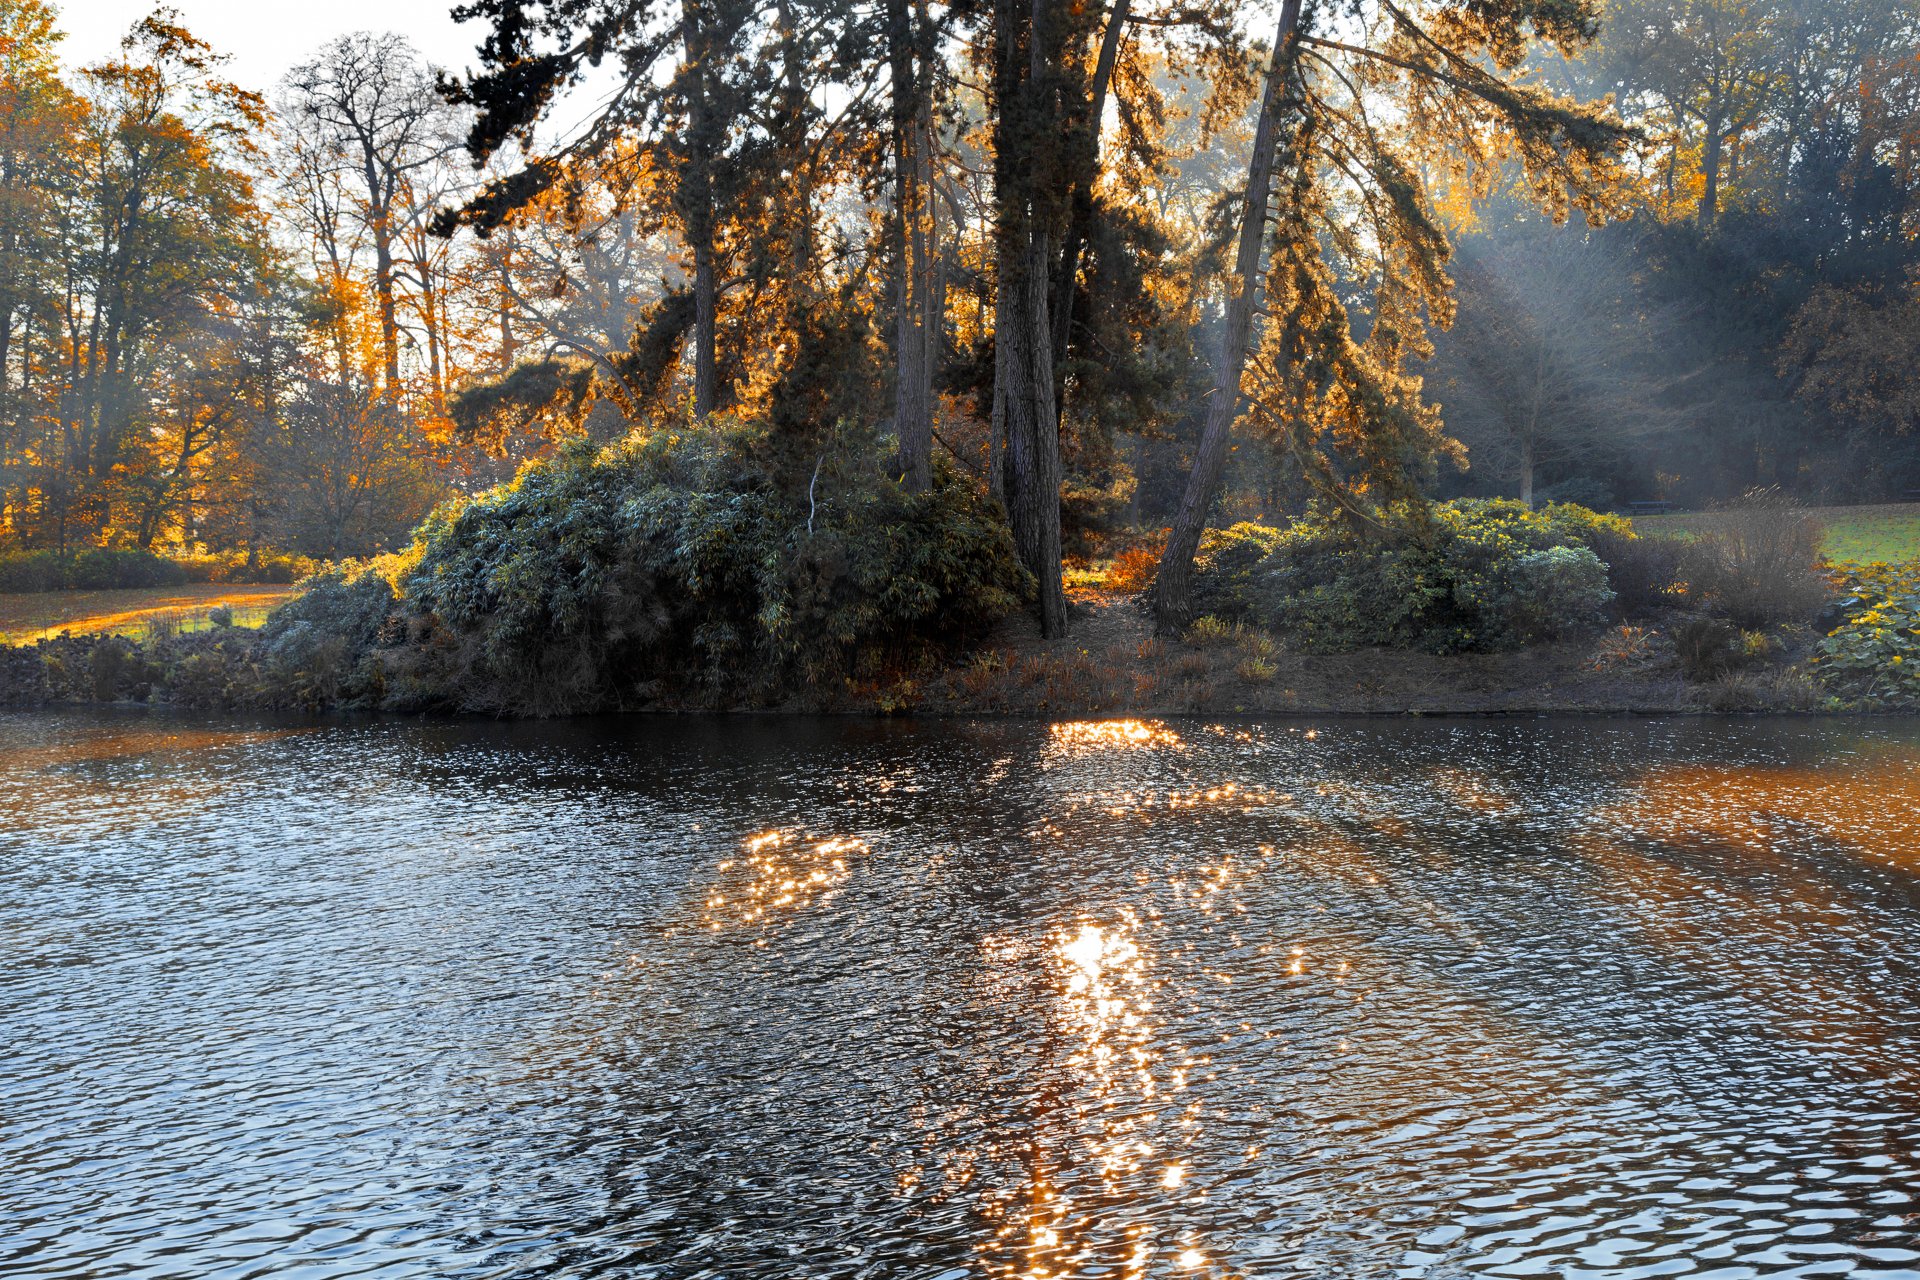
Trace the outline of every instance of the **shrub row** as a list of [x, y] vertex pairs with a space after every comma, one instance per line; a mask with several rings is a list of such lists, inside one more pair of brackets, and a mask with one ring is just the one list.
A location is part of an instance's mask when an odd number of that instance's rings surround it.
[[249, 553], [237, 551], [188, 557], [167, 557], [145, 550], [90, 549], [69, 556], [46, 550], [0, 553], [0, 592], [42, 592], [66, 589], [99, 590], [179, 586], [191, 583], [254, 583], [291, 584], [313, 573], [319, 564], [309, 558], [281, 553]]
[[1803, 511], [1772, 493], [1760, 490], [1722, 515], [1711, 531], [1685, 539], [1638, 537], [1627, 520], [1563, 502], [1532, 510], [1514, 500], [1462, 500], [1429, 506], [1397, 505], [1378, 512], [1319, 512], [1284, 529], [1245, 524], [1207, 534], [1197, 568], [1196, 603], [1201, 613], [1273, 629], [1304, 651], [1334, 651], [1379, 646], [1442, 652], [1503, 649], [1574, 634], [1613, 615], [1629, 619], [1680, 605], [1748, 629], [1809, 621], [1832, 594], [1816, 568], [1817, 529]]

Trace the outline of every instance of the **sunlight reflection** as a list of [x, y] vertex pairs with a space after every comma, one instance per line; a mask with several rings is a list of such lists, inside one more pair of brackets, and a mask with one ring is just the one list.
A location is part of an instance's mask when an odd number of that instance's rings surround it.
[[1920, 869], [1920, 759], [1893, 753], [1865, 759], [1851, 767], [1797, 767], [1671, 766], [1649, 773], [1628, 800], [1603, 815], [1640, 833], [1683, 846], [1704, 842], [1770, 851], [1792, 831], [1812, 831], [1864, 858], [1910, 871]]
[[1191, 1075], [1211, 1079], [1211, 1058], [1186, 1046], [1160, 1043], [1154, 996], [1165, 980], [1155, 975], [1138, 914], [1121, 908], [1109, 924], [1084, 923], [1055, 937], [1052, 949], [1057, 1016], [1066, 1044], [1061, 1058], [1059, 1131], [1030, 1142], [1024, 1155], [1025, 1183], [991, 1198], [984, 1210], [999, 1228], [980, 1248], [987, 1273], [1025, 1280], [1051, 1280], [1094, 1273], [1139, 1278], [1208, 1265], [1190, 1238], [1156, 1240], [1147, 1223], [1164, 1216], [1167, 1205], [1205, 1201], [1205, 1190], [1194, 1186], [1187, 1152], [1204, 1146], [1202, 1109], [1182, 1097]]
[[868, 852], [868, 845], [856, 838], [840, 837], [808, 841], [789, 831], [773, 830], [755, 834], [743, 840], [743, 855], [716, 863], [718, 881], [705, 900], [702, 922], [711, 931], [765, 923], [777, 913], [801, 910], [850, 880], [849, 860]]
[[1052, 747], [1075, 755], [1101, 751], [1150, 748], [1183, 748], [1185, 743], [1179, 734], [1162, 722], [1133, 719], [1078, 721], [1054, 723], [1049, 728]]

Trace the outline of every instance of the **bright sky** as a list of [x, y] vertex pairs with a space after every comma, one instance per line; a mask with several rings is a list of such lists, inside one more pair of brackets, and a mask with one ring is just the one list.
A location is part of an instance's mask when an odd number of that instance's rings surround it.
[[[339, 35], [359, 30], [396, 31], [408, 37], [433, 64], [458, 70], [473, 62], [472, 51], [484, 34], [484, 24], [456, 25], [447, 14], [455, 0], [169, 0], [187, 28], [221, 52], [232, 56], [229, 77], [246, 88], [268, 93], [287, 70], [308, 59], [319, 46]], [[67, 35], [65, 57], [70, 66], [84, 65], [116, 52], [119, 39], [135, 21], [153, 11], [158, 0], [55, 0]]]

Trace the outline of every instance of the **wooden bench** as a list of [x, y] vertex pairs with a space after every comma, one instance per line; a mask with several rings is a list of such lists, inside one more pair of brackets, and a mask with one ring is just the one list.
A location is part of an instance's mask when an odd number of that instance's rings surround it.
[[1626, 504], [1630, 515], [1636, 516], [1666, 514], [1671, 511], [1673, 503], [1663, 500], [1647, 500], [1645, 501], [1631, 501]]
[[1899, 501], [1904, 502], [1920, 502], [1920, 488], [1909, 488], [1902, 490]]

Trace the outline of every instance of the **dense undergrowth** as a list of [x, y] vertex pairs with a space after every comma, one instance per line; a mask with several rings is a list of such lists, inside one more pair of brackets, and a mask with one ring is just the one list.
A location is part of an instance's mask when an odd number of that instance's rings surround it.
[[1440, 653], [1505, 649], [1599, 627], [1617, 595], [1600, 549], [1625, 565], [1621, 550], [1637, 543], [1626, 521], [1565, 504], [1534, 510], [1507, 500], [1463, 500], [1436, 505], [1399, 504], [1372, 515], [1322, 511], [1282, 528], [1242, 524], [1207, 534], [1196, 570], [1196, 602], [1205, 615], [1268, 629], [1302, 652], [1340, 652], [1376, 646]]
[[206, 640], [183, 660], [193, 697], [216, 701], [551, 714], [638, 705], [739, 706], [841, 696], [850, 686], [886, 684], [937, 665], [1029, 597], [1031, 585], [1000, 519], [964, 486], [944, 476], [928, 494], [908, 494], [875, 462], [879, 449], [850, 445], [823, 459], [803, 491], [782, 489], [752, 424], [734, 424], [697, 434], [662, 431], [603, 448], [577, 446], [523, 470], [513, 483], [431, 517], [406, 555], [328, 569], [270, 618], [244, 656]]
[[[1044, 707], [1077, 681], [1026, 678], [1052, 660], [989, 648], [959, 662], [1032, 592], [998, 514], [964, 480], [944, 475], [929, 494], [907, 494], [886, 471], [875, 440], [835, 440], [801, 489], [782, 485], [755, 424], [732, 422], [700, 433], [660, 431], [601, 448], [578, 446], [524, 469], [514, 482], [431, 517], [408, 553], [321, 570], [256, 633], [227, 627], [138, 646], [92, 638], [43, 646], [35, 666], [13, 650], [0, 674], [16, 701], [162, 696], [186, 704], [464, 710], [521, 716], [633, 707], [910, 707], [942, 680], [974, 701], [1046, 688]], [[1143, 698], [1175, 676], [1203, 703], [1233, 697], [1212, 686], [1269, 687], [1298, 657], [1377, 649], [1445, 655], [1573, 646], [1589, 674], [1669, 679], [1699, 690], [1675, 705], [1802, 710], [1920, 706], [1920, 568], [1816, 565], [1814, 526], [1793, 506], [1761, 493], [1689, 538], [1639, 537], [1627, 520], [1566, 503], [1531, 510], [1510, 500], [1465, 500], [1361, 512], [1318, 510], [1282, 528], [1243, 523], [1207, 534], [1194, 581], [1202, 615], [1181, 658], [1154, 642], [1134, 657], [1168, 671], [1130, 678]], [[1143, 544], [1070, 574], [1078, 588], [1127, 593], [1150, 587], [1157, 552]]]
[[[1638, 536], [1627, 520], [1564, 503], [1533, 510], [1506, 500], [1467, 500], [1367, 513], [1317, 512], [1282, 529], [1245, 523], [1207, 534], [1197, 568], [1196, 596], [1204, 615], [1189, 638], [1204, 645], [1225, 636], [1269, 635], [1294, 653], [1340, 653], [1375, 647], [1436, 653], [1487, 652], [1593, 637], [1595, 670], [1657, 664], [1663, 654], [1713, 707], [1787, 706], [1797, 710], [1920, 708], [1920, 563], [1822, 564], [1817, 554], [1819, 529], [1796, 504], [1763, 490], [1718, 513], [1710, 529], [1679, 538]], [[1256, 653], [1249, 669], [1267, 665]]]

